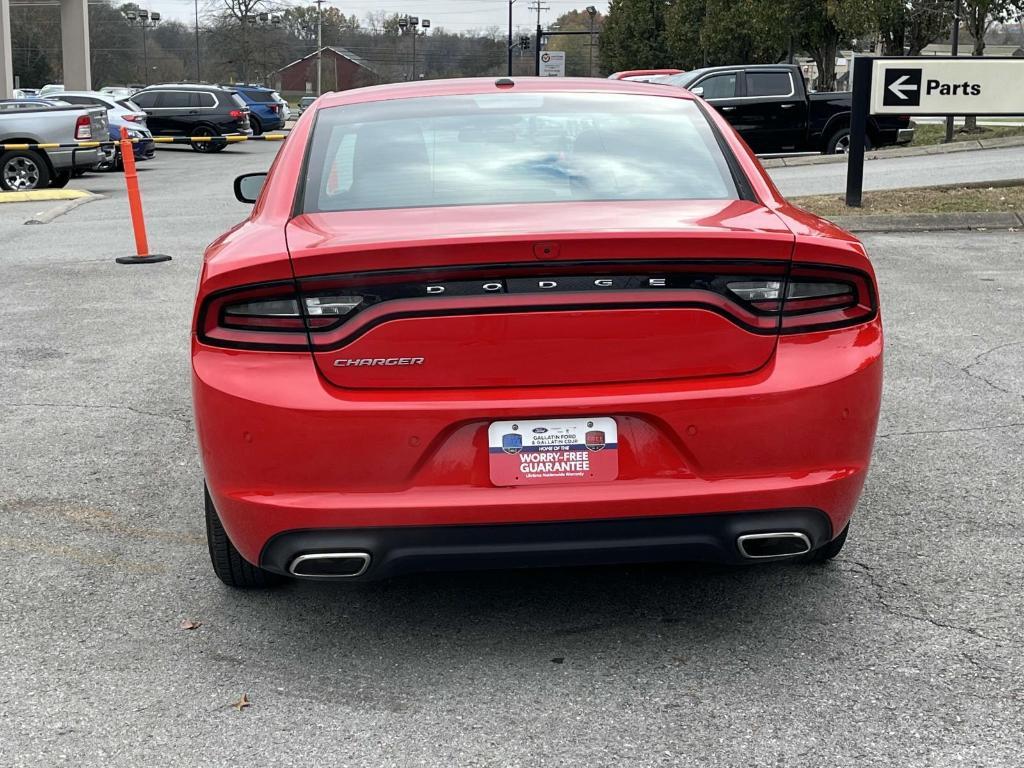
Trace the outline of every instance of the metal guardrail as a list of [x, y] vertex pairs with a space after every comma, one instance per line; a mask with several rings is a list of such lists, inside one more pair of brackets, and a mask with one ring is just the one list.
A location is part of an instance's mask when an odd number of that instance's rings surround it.
[[[234, 135], [191, 137], [159, 137], [126, 139], [129, 143], [150, 142], [161, 144], [188, 144], [208, 142], [240, 143], [248, 141], [283, 141], [288, 134], [278, 133], [276, 134], [263, 134], [258, 136]], [[89, 141], [66, 144], [54, 143], [34, 143], [0, 144], [0, 151], [10, 151], [40, 149], [44, 150], [55, 149], [89, 149], [122, 144], [122, 140], [107, 140], [103, 141]]]

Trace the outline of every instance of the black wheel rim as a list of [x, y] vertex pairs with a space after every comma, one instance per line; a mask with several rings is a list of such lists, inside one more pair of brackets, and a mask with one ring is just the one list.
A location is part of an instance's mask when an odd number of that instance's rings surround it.
[[[203, 152], [208, 152], [212, 150], [212, 142], [206, 141], [200, 142], [193, 142], [192, 146], [198, 151]], [[192, 138], [209, 137], [214, 135], [210, 129], [204, 128], [199, 128], [192, 132]]]

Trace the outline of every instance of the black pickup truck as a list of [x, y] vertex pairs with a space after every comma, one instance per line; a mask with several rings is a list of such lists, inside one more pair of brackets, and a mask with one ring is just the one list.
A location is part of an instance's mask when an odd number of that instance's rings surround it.
[[[704, 99], [723, 115], [757, 154], [780, 154], [804, 152], [843, 153], [848, 151], [852, 96], [850, 92], [808, 93], [800, 68], [794, 65], [778, 64], [704, 68], [678, 74], [662, 80], [660, 84], [686, 88]], [[909, 116], [869, 116], [867, 141], [869, 148], [910, 142], [914, 138]]]

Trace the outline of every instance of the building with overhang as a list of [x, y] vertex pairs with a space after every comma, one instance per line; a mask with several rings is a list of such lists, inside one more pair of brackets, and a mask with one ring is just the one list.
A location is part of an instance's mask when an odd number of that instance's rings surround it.
[[[64, 78], [63, 83], [68, 90], [90, 90], [91, 85], [88, 9], [88, 0], [18, 0], [18, 4], [60, 5], [62, 57]], [[16, 74], [13, 70], [10, 12], [10, 0], [0, 0], [0, 98], [12, 98]]]

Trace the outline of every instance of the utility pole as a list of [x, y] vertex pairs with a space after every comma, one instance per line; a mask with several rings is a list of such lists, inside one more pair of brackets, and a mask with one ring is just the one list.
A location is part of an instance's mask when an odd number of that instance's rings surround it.
[[[959, 37], [959, 32], [961, 17], [961, 4], [960, 0], [953, 0], [954, 6], [954, 12], [951, 45], [951, 53], [953, 57], [958, 57]], [[954, 135], [954, 117], [951, 115], [946, 117], [945, 136], [945, 143], [949, 143], [953, 141]]]
[[541, 41], [542, 32], [541, 17], [542, 10], [550, 10], [550, 6], [544, 6], [541, 4], [542, 0], [534, 0], [534, 4], [528, 6], [529, 10], [536, 10], [537, 14], [537, 26], [535, 52], [535, 75], [539, 77], [540, 71]]
[[201, 82], [200, 48], [199, 14], [198, 11], [198, 0], [194, 0], [195, 20], [196, 61], [196, 79], [197, 83]]
[[316, 85], [316, 90], [317, 96], [322, 95], [322, 4], [327, 0], [315, 0], [318, 9], [317, 22], [317, 62]]

